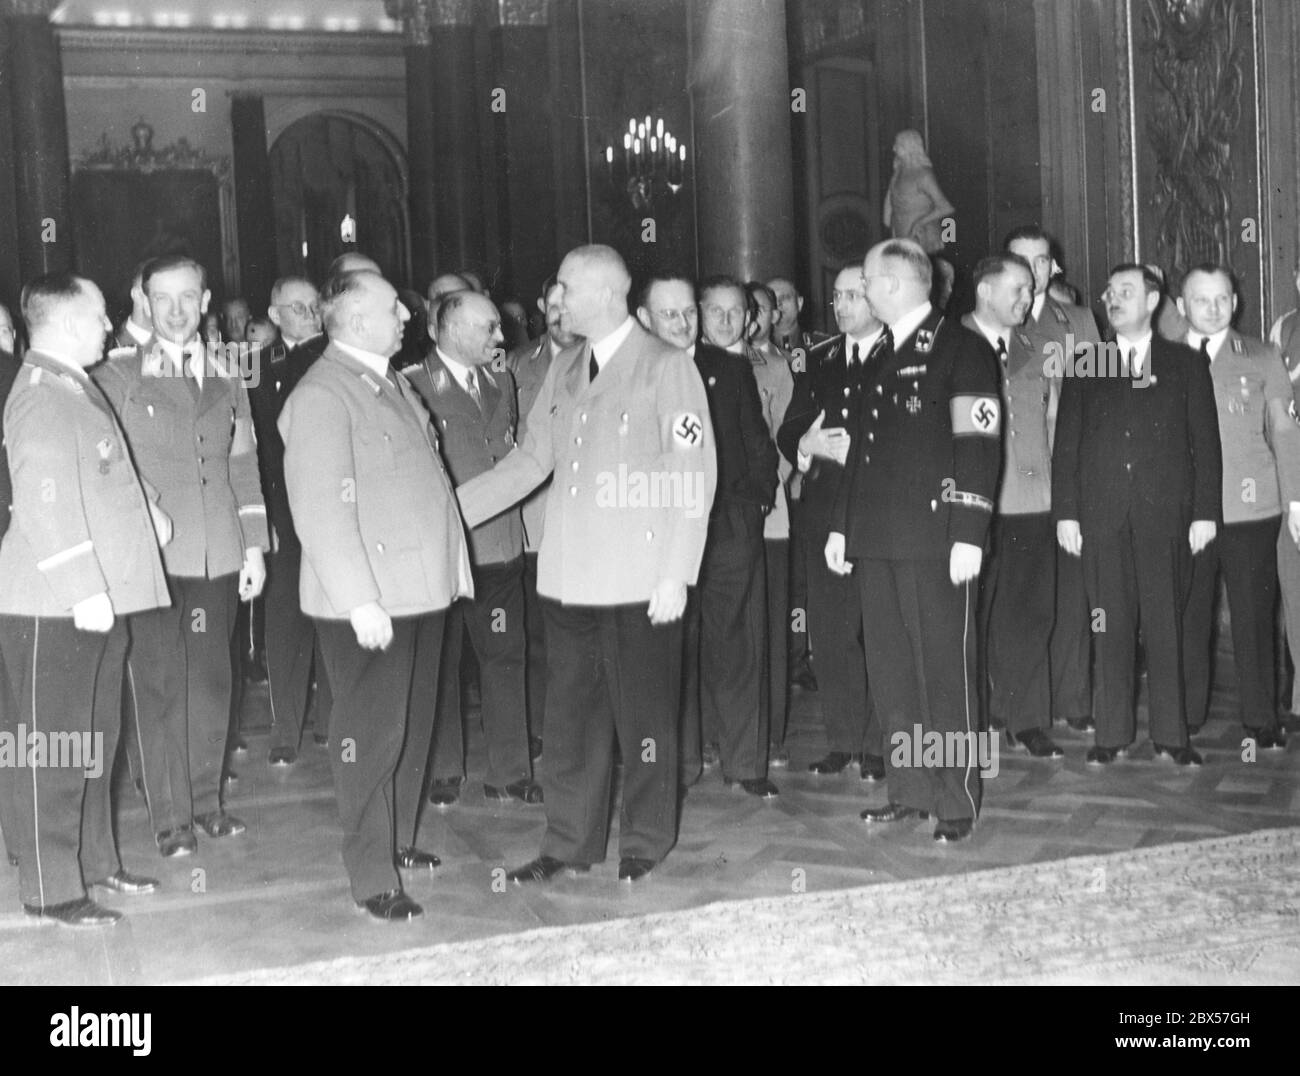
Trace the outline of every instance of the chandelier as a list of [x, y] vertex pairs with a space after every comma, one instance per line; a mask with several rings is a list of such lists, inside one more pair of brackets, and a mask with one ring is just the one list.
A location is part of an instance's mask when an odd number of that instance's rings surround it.
[[608, 145], [605, 150], [608, 181], [616, 188], [622, 188], [636, 210], [641, 213], [652, 208], [656, 197], [675, 196], [683, 186], [687, 154], [686, 148], [665, 126], [662, 117], [655, 120], [648, 114], [641, 119], [631, 118], [622, 137], [622, 153], [620, 158], [614, 145]]

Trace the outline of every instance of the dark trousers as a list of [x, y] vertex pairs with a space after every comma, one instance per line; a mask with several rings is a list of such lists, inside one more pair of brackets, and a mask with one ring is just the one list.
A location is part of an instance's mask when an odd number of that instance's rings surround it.
[[129, 619], [131, 640], [129, 664], [146, 797], [154, 830], [160, 832], [191, 823], [194, 816], [220, 810], [220, 784], [229, 725], [232, 684], [231, 645], [237, 602], [236, 575], [230, 574], [213, 579], [167, 576], [173, 605], [135, 614]]
[[797, 631], [791, 630], [788, 654], [789, 669], [793, 671], [808, 663], [811, 655], [808, 629], [806, 623], [806, 611], [808, 606], [806, 512], [800, 500], [790, 499], [789, 504], [790, 526], [789, 579], [788, 595], [790, 609], [803, 611]]
[[525, 629], [526, 633], [526, 687], [529, 735], [539, 739], [544, 739], [546, 683], [546, 653], [545, 622], [537, 589], [538, 553], [526, 551], [524, 569]]
[[449, 610], [443, 644], [442, 669], [433, 742], [433, 772], [435, 779], [446, 780], [465, 776], [464, 724], [459, 678], [463, 640], [467, 633], [479, 664], [482, 718], [489, 758], [484, 783], [499, 788], [531, 777], [525, 695], [525, 616], [522, 557], [507, 563], [473, 567], [475, 598], [458, 600]]
[[445, 640], [451, 620], [449, 610], [416, 617], [414, 630], [404, 737], [394, 780], [396, 843], [398, 848], [415, 847], [427, 778], [432, 765], [431, 752], [438, 720], [440, 680], [456, 676], [457, 667], [443, 663]]
[[[95, 882], [121, 869], [112, 830], [110, 789], [119, 736], [121, 687], [128, 637], [126, 625], [120, 618], [108, 633], [79, 631], [71, 618], [0, 617], [0, 647], [8, 673], [9, 691], [4, 710], [4, 727], [17, 744], [21, 732], [29, 750], [25, 765], [12, 771], [16, 829], [11, 838], [19, 858], [19, 890], [23, 905], [45, 907], [85, 897], [85, 882]], [[40, 763], [31, 754], [35, 736], [45, 745]]]
[[[853, 578], [857, 579], [863, 606], [871, 611], [863, 623], [875, 705], [883, 727], [889, 800], [954, 821], [976, 816], [981, 795], [976, 735], [980, 732], [976, 672], [976, 584], [954, 587], [950, 580], [948, 561], [895, 561], [870, 559], [854, 561]], [[905, 766], [899, 762], [912, 760], [918, 725], [921, 733], [960, 734], [966, 746], [966, 765], [952, 765], [953, 757], [940, 758], [935, 765]]]
[[[17, 839], [18, 819], [16, 800], [18, 789], [15, 769], [9, 766], [0, 765], [0, 834], [3, 838], [5, 853], [11, 857], [18, 857]], [[13, 707], [3, 659], [3, 650], [0, 648], [0, 729], [10, 728], [7, 715]]]
[[297, 752], [305, 718], [315, 642], [315, 628], [312, 620], [301, 612], [299, 593], [301, 550], [295, 546], [283, 546], [267, 558], [268, 576], [262, 599], [266, 624], [265, 654], [272, 722], [270, 742], [272, 748], [285, 748]]
[[1188, 530], [1176, 524], [1162, 533], [1138, 533], [1131, 524], [1112, 532], [1085, 529], [1083, 543], [1085, 582], [1091, 607], [1105, 614], [1095, 634], [1094, 716], [1097, 746], [1118, 749], [1132, 743], [1136, 736], [1135, 691], [1135, 656], [1139, 624], [1147, 658], [1151, 741], [1164, 746], [1179, 747], [1187, 745], [1182, 666], [1182, 621], [1190, 580]]
[[655, 627], [649, 621], [646, 604], [601, 607], [566, 606], [544, 597], [548, 651], [546, 774], [544, 785], [547, 826], [540, 854], [575, 863], [597, 863], [605, 858], [616, 737], [623, 761], [622, 802], [620, 817], [620, 856], [661, 861], [676, 840], [678, 763], [677, 725], [679, 713], [682, 636], [681, 621]]
[[1055, 618], [1050, 641], [1050, 671], [1053, 720], [1067, 720], [1085, 718], [1092, 714], [1092, 660], [1091, 613], [1087, 599], [1081, 558], [1067, 554], [1057, 543], [1056, 550]]
[[826, 534], [810, 534], [806, 550], [806, 573], [808, 592], [807, 620], [811, 647], [816, 656], [817, 690], [830, 751], [878, 755], [882, 753], [882, 729], [868, 685], [868, 667], [875, 676], [875, 666], [865, 657], [862, 639], [864, 621], [874, 616], [874, 611], [863, 605], [860, 590], [852, 578], [835, 575], [826, 565], [824, 553]]
[[[708, 538], [695, 595], [687, 611], [694, 619], [687, 629], [684, 648], [685, 691], [698, 691], [698, 706], [691, 694], [683, 704], [682, 756], [683, 776], [689, 777], [699, 770], [696, 748], [699, 741], [718, 741], [724, 777], [735, 781], [761, 778], [767, 775], [769, 724], [767, 641], [767, 613], [761, 520], [754, 511], [749, 529], [737, 525], [731, 533], [714, 533]], [[690, 722], [691, 712], [699, 713], [699, 733]]]
[[393, 619], [393, 640], [385, 650], [363, 650], [349, 621], [316, 619], [317, 636], [333, 690], [330, 755], [343, 838], [342, 853], [354, 899], [359, 902], [401, 886], [395, 863], [394, 777], [403, 748], [416, 633], [423, 617]]
[[768, 707], [770, 716], [769, 740], [771, 745], [778, 748], [784, 743], [788, 719], [789, 697], [789, 657], [795, 646], [790, 614], [791, 605], [789, 597], [790, 573], [790, 542], [786, 539], [764, 539], [765, 557], [767, 612]]
[[1278, 588], [1277, 551], [1280, 516], [1260, 521], [1227, 524], [1219, 529], [1215, 540], [1200, 554], [1193, 558], [1190, 594], [1183, 620], [1184, 643], [1183, 662], [1188, 726], [1195, 731], [1206, 721], [1210, 694], [1213, 632], [1218, 576], [1222, 571], [1228, 598], [1238, 691], [1238, 713], [1243, 726], [1250, 730], [1273, 730], [1277, 723], [1275, 699], [1275, 614]]
[[1055, 611], [1056, 538], [1050, 514], [996, 515], [992, 526], [990, 554], [981, 582], [981, 648], [986, 656], [987, 715], [1003, 724], [1013, 736], [1036, 729], [1047, 730], [1051, 724], [1051, 695], [1049, 645]]

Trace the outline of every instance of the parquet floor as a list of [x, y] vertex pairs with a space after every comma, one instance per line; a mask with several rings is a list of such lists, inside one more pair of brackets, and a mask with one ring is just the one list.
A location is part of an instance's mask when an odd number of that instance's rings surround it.
[[[1216, 689], [1211, 720], [1196, 741], [1208, 763], [1197, 772], [1154, 761], [1145, 736], [1128, 759], [1098, 773], [1083, 764], [1090, 738], [1058, 728], [1066, 759], [1047, 763], [1004, 748], [998, 777], [985, 782], [983, 812], [972, 841], [951, 848], [933, 843], [930, 823], [907, 823], [868, 832], [857, 812], [884, 801], [884, 788], [862, 783], [854, 770], [833, 778], [806, 773], [807, 764], [825, 753], [815, 694], [794, 694], [790, 735], [791, 769], [772, 771], [782, 796], [766, 804], [724, 787], [717, 771], [707, 774], [684, 800], [678, 846], [646, 882], [632, 888], [616, 882], [617, 851], [585, 877], [563, 877], [545, 887], [493, 886], [499, 872], [535, 856], [544, 822], [543, 808], [489, 805], [481, 796], [482, 738], [471, 729], [470, 781], [460, 803], [447, 811], [427, 809], [419, 843], [444, 859], [436, 873], [408, 878], [407, 888], [426, 910], [424, 919], [395, 927], [376, 924], [354, 910], [338, 850], [338, 833], [325, 750], [307, 739], [298, 763], [287, 771], [267, 767], [265, 733], [249, 732], [250, 752], [233, 763], [240, 777], [228, 796], [228, 807], [250, 824], [246, 835], [222, 843], [203, 839], [197, 857], [164, 862], [154, 850], [143, 804], [124, 789], [119, 814], [120, 843], [126, 868], [161, 878], [163, 890], [151, 896], [110, 901], [129, 915], [113, 930], [81, 932], [34, 924], [20, 913], [15, 872], [0, 865], [0, 981], [12, 983], [168, 983], [255, 967], [284, 966], [348, 954], [381, 954], [412, 946], [700, 905], [722, 900], [869, 885], [1224, 835], [1300, 823], [1300, 744], [1243, 763], [1240, 729], [1231, 718], [1231, 671], [1224, 665], [1228, 690]], [[245, 728], [264, 723], [265, 696], [254, 691], [246, 699]]]

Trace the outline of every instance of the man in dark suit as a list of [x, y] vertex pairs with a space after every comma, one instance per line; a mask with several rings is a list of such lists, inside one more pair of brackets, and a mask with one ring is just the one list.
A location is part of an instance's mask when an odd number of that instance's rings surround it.
[[1052, 505], [1059, 543], [1069, 555], [1082, 556], [1089, 603], [1105, 623], [1095, 624], [1094, 714], [1097, 741], [1086, 757], [1091, 765], [1106, 765], [1135, 740], [1135, 647], [1139, 624], [1147, 656], [1151, 738], [1158, 756], [1169, 756], [1179, 765], [1201, 765], [1201, 757], [1189, 744], [1184, 700], [1182, 619], [1190, 585], [1191, 561], [1214, 540], [1222, 515], [1222, 466], [1215, 398], [1207, 361], [1184, 345], [1170, 343], [1152, 332], [1152, 317], [1161, 299], [1159, 279], [1142, 265], [1122, 264], [1112, 270], [1103, 300], [1117, 339], [1099, 350], [1094, 363], [1066, 368], [1054, 447]]
[[[396, 847], [397, 800], [409, 803], [410, 787], [395, 780], [406, 731], [415, 641], [426, 620], [430, 637], [440, 639], [446, 610], [458, 596], [473, 594], [467, 548], [452, 489], [438, 454], [437, 439], [419, 397], [388, 360], [398, 352], [408, 314], [393, 287], [375, 272], [338, 273], [323, 289], [323, 319], [331, 344], [294, 390], [280, 415], [288, 495], [303, 552], [300, 585], [301, 610], [314, 619], [334, 693], [331, 759], [343, 835], [343, 855], [356, 905], [380, 921], [405, 921], [423, 914], [421, 907], [404, 894], [398, 868], [432, 870], [439, 858], [412, 846]], [[427, 660], [438, 662], [436, 646]], [[423, 765], [410, 774], [422, 777]]]
[[1288, 413], [1293, 393], [1281, 356], [1273, 346], [1236, 332], [1231, 323], [1238, 301], [1231, 272], [1220, 265], [1206, 264], [1190, 269], [1183, 282], [1178, 307], [1191, 326], [1185, 343], [1209, 359], [1221, 437], [1223, 468], [1223, 527], [1202, 555], [1193, 559], [1191, 591], [1184, 619], [1186, 704], [1189, 730], [1195, 733], [1207, 718], [1213, 662], [1211, 647], [1218, 576], [1222, 572], [1229, 604], [1239, 720], [1260, 750], [1286, 748], [1286, 733], [1279, 727], [1275, 695], [1275, 614], [1278, 586], [1277, 559], [1278, 531], [1284, 529], [1292, 543], [1300, 541], [1300, 430]]
[[[314, 625], [300, 608], [298, 588], [301, 563], [301, 548], [290, 509], [284, 474], [284, 445], [276, 424], [288, 395], [324, 349], [317, 289], [303, 277], [281, 277], [273, 286], [267, 315], [280, 332], [280, 342], [258, 356], [256, 383], [249, 386], [249, 395], [258, 441], [258, 458], [272, 539], [272, 551], [268, 559], [268, 580], [263, 600], [266, 612], [266, 660], [272, 724], [268, 761], [274, 766], [288, 766], [296, 760], [304, 722], [315, 641]], [[323, 669], [317, 669], [318, 679], [324, 679]]]
[[[421, 653], [420, 639], [416, 645], [416, 669], [406, 746], [412, 762], [421, 754], [427, 760], [432, 734], [432, 779], [444, 785], [464, 778], [465, 757], [459, 671], [466, 627], [481, 670], [482, 717], [489, 756], [483, 794], [490, 800], [542, 803], [542, 789], [532, 780], [525, 706], [525, 622], [523, 581], [523, 530], [519, 509], [514, 507], [473, 529], [469, 536], [475, 595], [458, 601], [448, 612], [442, 658], [442, 683], [426, 674], [439, 663]], [[438, 307], [435, 351], [410, 373], [410, 382], [425, 403], [440, 438], [443, 458], [453, 483], [460, 484], [490, 469], [514, 448], [517, 419], [514, 383], [498, 358], [502, 337], [499, 314], [489, 298], [464, 290], [447, 296]], [[403, 834], [403, 804], [398, 804], [399, 840]]]
[[716, 479], [712, 432], [704, 386], [689, 356], [646, 333], [627, 312], [630, 279], [620, 255], [604, 245], [570, 251], [559, 270], [565, 324], [588, 341], [563, 353], [553, 364], [529, 417], [527, 441], [493, 469], [457, 489], [465, 519], [472, 527], [514, 504], [553, 473], [539, 565], [539, 591], [545, 600], [548, 639], [547, 828], [538, 858], [507, 875], [518, 883], [546, 881], [565, 869], [583, 871], [605, 858], [615, 741], [624, 760], [619, 879], [632, 883], [648, 875], [676, 841], [678, 794], [678, 726], [683, 613], [701, 561]]
[[[15, 331], [12, 318], [7, 308], [0, 304], [0, 411], [8, 397], [21, 364], [15, 354]], [[16, 847], [17, 822], [13, 797], [15, 790], [13, 771], [11, 767], [0, 767], [0, 834], [3, 838], [8, 862], [15, 867], [18, 861]], [[0, 440], [0, 539], [8, 529], [12, 492], [5, 445]], [[0, 711], [8, 704], [7, 688], [5, 683], [3, 661], [0, 656]]]
[[[868, 252], [863, 268], [863, 286], [873, 314], [887, 327], [880, 348], [866, 363], [864, 397], [836, 500], [826, 547], [827, 567], [840, 574], [851, 570], [860, 585], [866, 650], [876, 704], [886, 731], [889, 803], [861, 813], [866, 822], [878, 824], [937, 814], [934, 840], [952, 843], [970, 837], [980, 798], [975, 747], [980, 725], [975, 667], [975, 590], [994, 503], [1000, 460], [1001, 415], [995, 357], [984, 340], [931, 307], [932, 262], [917, 242], [903, 239], [879, 243]], [[945, 748], [937, 760], [916, 748], [917, 733], [923, 742], [938, 736]]]
[[816, 774], [835, 774], [858, 762], [863, 780], [876, 781], [885, 778], [881, 730], [867, 685], [874, 672], [863, 651], [864, 613], [857, 585], [828, 569], [823, 550], [831, 528], [833, 504], [850, 447], [850, 435], [863, 402], [864, 373], [868, 357], [884, 329], [867, 304], [860, 265], [854, 263], [837, 274], [834, 290], [834, 312], [842, 334], [808, 351], [806, 370], [796, 371], [793, 396], [776, 439], [782, 453], [802, 473], [801, 524], [806, 531], [807, 619], [811, 645], [816, 657], [819, 695], [830, 753], [809, 768]]
[[210, 298], [202, 266], [180, 255], [156, 259], [143, 270], [142, 289], [149, 303], [155, 334], [150, 343], [96, 368], [95, 377], [119, 417], [142, 477], [160, 491], [160, 507], [172, 517], [175, 538], [162, 552], [173, 602], [170, 608], [137, 613], [131, 621], [130, 673], [136, 709], [146, 796], [159, 850], [166, 857], [191, 854], [197, 849], [194, 826], [216, 839], [241, 834], [246, 826], [223, 809], [220, 782], [230, 717], [232, 683], [231, 644], [237, 600], [249, 601], [260, 593], [265, 580], [264, 551], [270, 546], [250, 409], [243, 379], [207, 352], [197, 334]]
[[[754, 376], [745, 355], [726, 349], [741, 347], [748, 301], [742, 284], [728, 277], [713, 277], [701, 287], [699, 306], [705, 339], [688, 347], [705, 386], [715, 437], [718, 479], [700, 576], [687, 610], [682, 741], [683, 778], [690, 783], [701, 769], [701, 740], [718, 739], [724, 781], [760, 798], [775, 798], [778, 789], [767, 777], [771, 702], [767, 685], [765, 572], [763, 562], [763, 518], [772, 506], [776, 480], [776, 450], [768, 437]], [[648, 282], [637, 312], [642, 324], [672, 346], [682, 347], [682, 318], [666, 318], [662, 311], [679, 309], [695, 300], [692, 282], [679, 277], [659, 277]]]

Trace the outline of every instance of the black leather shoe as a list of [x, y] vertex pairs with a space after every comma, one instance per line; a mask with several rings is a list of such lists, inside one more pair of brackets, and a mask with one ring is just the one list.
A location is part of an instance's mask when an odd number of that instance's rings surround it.
[[929, 812], [891, 802], [884, 807], [864, 810], [860, 814], [860, 818], [869, 823], [890, 823], [904, 820], [915, 817], [925, 820], [929, 818]]
[[1285, 750], [1287, 743], [1287, 733], [1280, 728], [1255, 729], [1247, 728], [1246, 732], [1249, 737], [1255, 740], [1258, 750]]
[[823, 775], [832, 775], [840, 773], [855, 760], [855, 756], [846, 752], [832, 751], [822, 759], [815, 762], [808, 767], [810, 772]]
[[818, 686], [815, 676], [810, 668], [803, 666], [796, 670], [790, 678], [790, 686], [808, 692], [817, 692]]
[[564, 871], [575, 873], [586, 873], [591, 869], [588, 864], [567, 863], [548, 856], [540, 856], [521, 867], [506, 873], [507, 880], [519, 884], [549, 881], [554, 876]]
[[543, 740], [539, 737], [529, 737], [529, 746], [530, 760], [535, 761], [543, 756]]
[[484, 794], [487, 799], [503, 802], [513, 800], [519, 800], [526, 804], [543, 804], [543, 792], [541, 786], [532, 780], [524, 779], [501, 788], [484, 784]]
[[862, 780], [868, 782], [877, 782], [882, 781], [886, 778], [885, 762], [882, 756], [864, 753], [861, 757], [860, 770]]
[[23, 904], [25, 914], [44, 920], [50, 920], [69, 927], [94, 927], [111, 926], [122, 918], [122, 913], [102, 907], [87, 897], [43, 907]]
[[634, 883], [649, 875], [656, 865], [655, 861], [633, 857], [623, 857], [620, 861], [618, 876], [620, 881]]
[[1203, 765], [1203, 758], [1193, 747], [1171, 747], [1153, 743], [1156, 758], [1169, 758], [1179, 766], [1186, 766], [1199, 767]]
[[397, 868], [412, 870], [432, 870], [441, 865], [441, 861], [436, 855], [411, 847], [397, 849], [395, 860]]
[[729, 779], [723, 779], [727, 788], [738, 787], [748, 794], [763, 799], [773, 799], [779, 797], [779, 790], [769, 779], [763, 778], [756, 779], [744, 779], [737, 781]]
[[448, 807], [456, 803], [459, 798], [460, 792], [461, 778], [436, 780], [431, 783], [428, 799], [430, 804], [442, 808]]
[[123, 869], [120, 869], [112, 875], [90, 884], [105, 888], [124, 895], [140, 895], [155, 892], [159, 887], [160, 883], [155, 879], [131, 874]]
[[1068, 727], [1077, 732], [1091, 732], [1095, 731], [1095, 723], [1091, 715], [1067, 719], [1066, 723]]
[[236, 755], [245, 755], [248, 751], [248, 745], [246, 740], [241, 736], [236, 738], [232, 748], [232, 753]]
[[329, 741], [327, 735], [317, 732], [313, 732], [313, 742], [319, 746], [327, 746]]
[[1093, 766], [1104, 766], [1113, 763], [1120, 754], [1119, 749], [1094, 746], [1087, 751], [1086, 758], [1086, 764]]
[[969, 838], [973, 830], [973, 819], [966, 818], [953, 821], [939, 820], [933, 835], [935, 841], [942, 843], [955, 843]]
[[1017, 745], [1026, 750], [1032, 757], [1054, 759], [1063, 757], [1064, 752], [1047, 734], [1040, 729], [1034, 729], [1017, 735], [1013, 740]]
[[194, 825], [204, 832], [210, 837], [216, 839], [224, 838], [241, 834], [245, 832], [247, 827], [243, 822], [234, 816], [227, 813], [223, 808], [216, 811], [194, 816]]
[[422, 916], [424, 910], [400, 889], [394, 889], [374, 896], [358, 903], [356, 907], [366, 912], [374, 919], [385, 922], [407, 921]]
[[719, 746], [715, 743], [709, 743], [704, 745], [702, 753], [702, 766], [705, 771], [711, 770], [717, 766], [721, 759]]
[[285, 747], [276, 747], [271, 749], [268, 755], [268, 763], [274, 767], [286, 767], [292, 765], [296, 760], [296, 754], [291, 748]]
[[163, 831], [156, 835], [156, 842], [162, 857], [169, 858], [191, 855], [197, 851], [198, 842], [189, 825], [177, 828]]
[[782, 747], [774, 744], [769, 747], [769, 758], [768, 762], [769, 768], [779, 768], [784, 769], [789, 767], [789, 753]]

